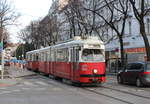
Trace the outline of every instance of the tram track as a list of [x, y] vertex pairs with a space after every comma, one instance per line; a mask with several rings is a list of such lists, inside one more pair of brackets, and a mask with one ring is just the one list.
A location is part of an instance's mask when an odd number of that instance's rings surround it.
[[[69, 87], [74, 88], [79, 88], [77, 89], [84, 91], [82, 90], [86, 91], [91, 92], [95, 94], [109, 98], [113, 99], [114, 100], [122, 102], [126, 104], [135, 104], [133, 103], [128, 101], [115, 97], [111, 96], [107, 94], [104, 94], [100, 92], [94, 91], [96, 90], [92, 90], [89, 88], [82, 87], [72, 86], [70, 84]], [[55, 86], [58, 86], [58, 82], [59, 84], [63, 84], [68, 85], [68, 84], [65, 83], [60, 81], [57, 81], [57, 83], [48, 82], [46, 83], [51, 84]], [[45, 77], [41, 75], [39, 75], [41, 78], [46, 79], [50, 79], [47, 77]], [[64, 87], [60, 86], [59, 87], [63, 88]]]
[[[143, 90], [147, 92], [150, 92], [150, 86], [148, 86], [144, 87], [146, 86], [142, 87], [139, 88], [134, 85], [128, 84], [120, 84], [119, 83], [119, 87], [122, 87], [126, 89], [126, 88], [130, 88], [134, 89], [138, 91], [139, 90]], [[117, 85], [118, 85], [118, 83], [116, 81]], [[111, 86], [113, 85], [109, 84], [107, 85], [111, 85]], [[114, 84], [114, 86], [115, 86], [115, 85]], [[149, 89], [148, 90], [148, 88], [149, 88]]]
[[116, 91], [123, 93], [124, 93], [135, 96], [143, 98], [150, 100], [150, 97], [139, 95], [138, 95], [134, 93], [129, 92], [121, 90], [108, 87], [102, 86], [102, 88], [108, 89]]
[[[109, 98], [113, 99], [114, 100], [122, 102], [126, 104], [135, 104], [133, 103], [128, 101], [115, 97], [111, 96], [107, 94], [104, 94], [100, 92], [94, 91], [96, 90], [92, 90], [89, 88], [82, 87], [72, 86], [70, 84], [69, 87], [73, 88], [77, 88], [81, 90], [83, 90], [94, 93], [95, 94]], [[62, 84], [69, 85], [67, 84], [65, 83], [60, 81], [57, 81], [57, 83]], [[58, 85], [59, 84], [48, 82], [46, 83], [52, 84], [56, 86], [58, 86]], [[40, 77], [42, 77], [44, 79], [48, 79], [50, 78], [46, 77], [40, 75]], [[60, 87], [62, 88], [62, 86], [59, 86]]]
[[[105, 86], [97, 87], [93, 87], [95, 88], [91, 87], [90, 88], [88, 87], [77, 87], [69, 85], [69, 86], [69, 87], [74, 88], [79, 88], [77, 89], [87, 91], [93, 93], [97, 95], [103, 96], [114, 100], [119, 101], [126, 104], [136, 104], [132, 101], [124, 99], [122, 97], [115, 95], [117, 96], [111, 96], [113, 95], [109, 94], [109, 92], [107, 93], [101, 92], [102, 89], [109, 90], [110, 90], [110, 93], [114, 91], [122, 94], [128, 95], [132, 97], [139, 97], [141, 99], [150, 100], [150, 97], [141, 95], [137, 95], [137, 94], [121, 90]], [[62, 88], [66, 87], [66, 84], [68, 87], [68, 84], [64, 83], [66, 82], [60, 81], [56, 81], [56, 84], [55, 82], [47, 81], [46, 81], [47, 83], [52, 85], [55, 86], [60, 86], [58, 87]], [[41, 75], [39, 75], [35, 76], [43, 79], [50, 80], [51, 78]], [[65, 84], [65, 86], [59, 85], [61, 84]], [[33, 76], [28, 76], [31, 77]]]
[[134, 104], [134, 103], [121, 99], [116, 97], [110, 96], [110, 95], [99, 92], [98, 92], [94, 90], [92, 90], [88, 88], [81, 88], [84, 90], [94, 93], [98, 95], [101, 95], [115, 100], [128, 104]]

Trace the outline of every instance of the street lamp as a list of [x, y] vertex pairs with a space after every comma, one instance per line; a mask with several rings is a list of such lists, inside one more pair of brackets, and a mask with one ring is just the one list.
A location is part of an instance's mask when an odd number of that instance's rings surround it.
[[1, 64], [0, 68], [1, 74], [1, 79], [5, 78], [4, 77], [3, 73], [4, 75], [4, 57], [3, 52], [4, 54], [3, 45], [3, 39], [4, 41], [3, 37], [4, 39], [3, 34], [3, 28], [1, 23], [0, 25], [0, 30], [1, 40], [0, 40], [2, 45], [1, 54]]
[[22, 53], [22, 61], [24, 59], [24, 55]]

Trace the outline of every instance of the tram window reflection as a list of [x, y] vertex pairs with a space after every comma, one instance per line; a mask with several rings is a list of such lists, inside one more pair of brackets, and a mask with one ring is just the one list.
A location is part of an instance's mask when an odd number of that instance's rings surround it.
[[104, 61], [105, 60], [104, 57], [105, 59], [103, 52], [105, 50], [95, 49], [84, 49], [82, 53], [82, 57], [83, 61]]

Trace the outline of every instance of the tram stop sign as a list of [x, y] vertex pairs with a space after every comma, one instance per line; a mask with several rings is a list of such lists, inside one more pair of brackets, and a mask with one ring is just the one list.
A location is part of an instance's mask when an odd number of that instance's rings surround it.
[[2, 52], [3, 48], [3, 44], [4, 43], [0, 42], [0, 52]]

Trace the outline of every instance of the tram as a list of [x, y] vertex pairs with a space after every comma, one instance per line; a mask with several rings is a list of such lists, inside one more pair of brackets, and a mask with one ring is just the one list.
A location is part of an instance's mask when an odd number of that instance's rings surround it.
[[73, 38], [75, 39], [65, 42], [61, 43], [41, 49], [36, 50], [27, 52], [26, 55], [27, 64], [27, 68], [34, 71], [38, 71], [56, 77], [64, 79], [67, 79], [74, 83], [89, 84], [96, 83], [100, 83], [105, 82], [105, 56], [105, 48], [103, 42], [101, 41], [96, 37], [89, 37], [82, 39], [84, 38], [78, 37]]

